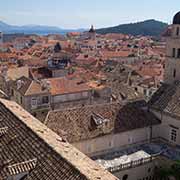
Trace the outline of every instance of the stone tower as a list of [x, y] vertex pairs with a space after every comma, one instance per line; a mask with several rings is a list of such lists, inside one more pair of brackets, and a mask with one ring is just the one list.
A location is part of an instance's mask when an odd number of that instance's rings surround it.
[[91, 25], [91, 27], [89, 31], [89, 38], [93, 40], [97, 39], [96, 38], [96, 32], [93, 25]]
[[165, 73], [164, 78], [164, 82], [170, 84], [174, 83], [176, 81], [180, 81], [180, 12], [179, 12], [174, 16], [173, 21], [173, 23], [171, 27], [171, 33], [169, 37], [167, 39], [166, 56]]

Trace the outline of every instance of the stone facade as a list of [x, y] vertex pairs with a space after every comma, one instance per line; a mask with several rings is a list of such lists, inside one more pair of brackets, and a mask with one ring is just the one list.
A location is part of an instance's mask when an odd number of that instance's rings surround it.
[[[160, 137], [164, 139], [171, 144], [176, 145], [180, 145], [180, 123], [178, 118], [177, 117], [173, 117], [169, 114], [162, 112], [160, 112], [153, 110], [153, 112], [160, 120], [161, 118], [161, 124], [155, 128], [153, 130], [153, 137]], [[173, 133], [173, 132], [175, 132], [174, 136]], [[161, 129], [161, 131], [158, 130]]]
[[165, 77], [164, 75], [165, 84], [166, 83], [170, 84], [173, 83], [175, 81], [180, 80], [180, 70], [179, 72], [180, 66], [180, 29], [180, 25], [174, 24], [173, 23], [172, 28], [171, 36], [167, 38], [166, 56]]
[[[74, 146], [82, 152], [88, 155], [89, 156], [95, 156], [112, 150], [116, 150], [120, 148], [121, 147], [131, 145], [138, 142], [146, 141], [150, 141], [150, 139], [151, 129], [148, 127], [144, 127], [146, 128], [141, 128], [116, 134], [110, 134], [105, 136], [99, 137], [92, 139], [87, 140], [74, 143], [73, 144]], [[155, 127], [159, 125], [157, 125], [152, 127], [155, 129], [158, 129]]]

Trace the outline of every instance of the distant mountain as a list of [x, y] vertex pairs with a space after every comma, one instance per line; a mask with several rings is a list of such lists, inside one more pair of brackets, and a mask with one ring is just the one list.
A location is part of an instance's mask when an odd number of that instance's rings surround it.
[[161, 35], [161, 33], [167, 28], [168, 24], [158, 21], [151, 19], [152, 20], [147, 20], [142, 22], [126, 24], [124, 24], [112, 27], [104, 28], [96, 30], [96, 32], [100, 34], [115, 33], [119, 33], [135, 35], [155, 36], [157, 36]]
[[[158, 36], [167, 28], [168, 24], [159, 21], [153, 20], [149, 20], [145, 21], [136, 23], [125, 24], [107, 28], [97, 29], [96, 32], [100, 34], [115, 33], [119, 33], [137, 35], [143, 35]], [[2, 31], [4, 33], [15, 33], [34, 34], [38, 34], [42, 35], [51, 34], [65, 34], [69, 32], [83, 32], [87, 30], [85, 29], [64, 29], [57, 27], [53, 26], [33, 25], [28, 25], [20, 26], [10, 25], [2, 21], [0, 21], [0, 31]]]
[[43, 34], [41, 35], [50, 34], [64, 34], [70, 32], [82, 32], [86, 30], [84, 29], [62, 29], [58, 27], [52, 26], [33, 25], [29, 25], [19, 26], [10, 25], [2, 21], [0, 21], [0, 31], [2, 31], [4, 33], [16, 33], [33, 34]]

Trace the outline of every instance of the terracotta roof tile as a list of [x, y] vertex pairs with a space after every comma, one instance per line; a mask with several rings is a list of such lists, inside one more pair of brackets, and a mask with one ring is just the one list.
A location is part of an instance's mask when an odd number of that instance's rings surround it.
[[51, 87], [50, 91], [52, 95], [65, 94], [79, 92], [92, 90], [91, 89], [86, 83], [83, 83], [81, 79], [75, 79], [59, 78], [51, 78], [46, 80], [50, 83]]
[[18, 79], [14, 82], [13, 83], [13, 87], [19, 92], [23, 95], [27, 96], [32, 95], [45, 94], [49, 93], [48, 89], [43, 89], [41, 83], [34, 80], [32, 80], [23, 76], [24, 77], [22, 77]]
[[[30, 170], [27, 176], [23, 177], [23, 179], [28, 180], [72, 180], [118, 180], [116, 178], [93, 161], [79, 151], [71, 145], [63, 140], [62, 138], [49, 129], [39, 121], [32, 116], [18, 105], [16, 103], [0, 99], [0, 127], [8, 127], [8, 132], [1, 137], [1, 151], [0, 160], [1, 164], [0, 179], [7, 179], [9, 175], [8, 168], [6, 167], [11, 167], [12, 172], [11, 175], [16, 174], [20, 172]], [[29, 165], [29, 167], [24, 168], [24, 164]], [[33, 163], [36, 158], [37, 160], [36, 164]], [[33, 165], [31, 162], [32, 159]]]
[[126, 57], [127, 57], [132, 53], [129, 51], [107, 51], [103, 50], [105, 51], [101, 51], [102, 56], [107, 59], [110, 58]]
[[176, 83], [171, 85], [163, 84], [157, 91], [153, 96], [149, 102], [149, 106], [153, 109], [160, 111], [162, 111], [171, 115], [171, 116], [175, 116], [179, 118], [180, 118], [180, 82], [176, 82]]
[[[150, 124], [154, 125], [159, 123], [159, 120], [151, 113], [145, 111], [133, 104], [128, 104], [124, 106], [116, 103], [111, 104], [94, 105], [63, 110], [51, 111], [46, 118], [45, 123], [48, 127], [58, 134], [64, 136], [70, 143], [77, 142], [83, 140], [90, 139], [105, 135], [105, 134], [118, 133], [125, 131], [128, 131], [133, 129], [146, 127], [150, 125]], [[94, 127], [92, 124], [92, 114], [96, 114], [108, 120], [108, 124], [107, 127], [101, 126], [103, 127]]]

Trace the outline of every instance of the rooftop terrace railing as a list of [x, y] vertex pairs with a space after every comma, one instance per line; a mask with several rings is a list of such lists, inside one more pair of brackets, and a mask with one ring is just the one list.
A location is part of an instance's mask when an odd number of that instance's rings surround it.
[[118, 165], [119, 166], [111, 167], [107, 168], [108, 171], [112, 173], [119, 171], [120, 171], [132, 168], [146, 164], [151, 162], [155, 160], [156, 160], [159, 155], [158, 153], [157, 155], [149, 156], [151, 157], [144, 158], [137, 160], [122, 164]]

